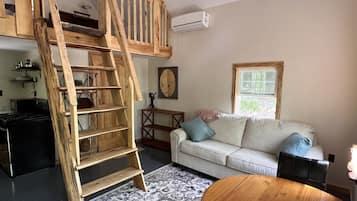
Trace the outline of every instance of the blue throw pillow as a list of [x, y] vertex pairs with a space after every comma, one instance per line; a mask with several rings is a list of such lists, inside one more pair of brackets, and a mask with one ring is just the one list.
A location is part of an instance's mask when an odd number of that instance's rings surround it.
[[181, 126], [188, 135], [193, 142], [199, 142], [207, 139], [215, 135], [215, 132], [210, 128], [207, 125], [200, 117], [198, 117], [194, 119], [189, 121], [184, 122], [180, 124]]
[[280, 147], [279, 151], [277, 154], [278, 157], [280, 153], [280, 152], [284, 152], [290, 154], [302, 157], [304, 157], [312, 146], [312, 142], [311, 139], [308, 138], [303, 136], [298, 133], [292, 133], [288, 138], [284, 140]]

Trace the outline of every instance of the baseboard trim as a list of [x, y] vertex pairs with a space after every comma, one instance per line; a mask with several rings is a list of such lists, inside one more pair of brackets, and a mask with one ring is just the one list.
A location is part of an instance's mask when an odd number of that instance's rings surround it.
[[135, 142], [137, 145], [140, 144], [142, 144], [142, 139], [136, 139]]
[[343, 187], [331, 184], [327, 184], [327, 186], [328, 192], [332, 192], [337, 194], [345, 196], [350, 198], [351, 201], [352, 201], [352, 195], [351, 190]]

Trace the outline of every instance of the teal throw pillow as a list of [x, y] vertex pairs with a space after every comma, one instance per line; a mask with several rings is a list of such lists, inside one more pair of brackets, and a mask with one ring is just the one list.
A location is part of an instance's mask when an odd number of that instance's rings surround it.
[[198, 117], [194, 119], [189, 121], [184, 122], [180, 124], [181, 126], [188, 135], [193, 142], [199, 142], [207, 139], [215, 135], [215, 132], [210, 128], [207, 125], [200, 117]]
[[289, 137], [285, 139], [281, 145], [278, 154], [277, 152], [277, 156], [279, 156], [280, 152], [284, 152], [290, 154], [298, 156], [303, 157], [305, 156], [312, 146], [312, 140], [306, 137], [305, 137], [298, 133], [294, 133], [289, 136]]

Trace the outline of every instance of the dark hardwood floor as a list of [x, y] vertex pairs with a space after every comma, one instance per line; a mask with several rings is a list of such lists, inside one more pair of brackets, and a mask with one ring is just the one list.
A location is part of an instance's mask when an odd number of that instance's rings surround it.
[[[58, 165], [58, 167], [40, 170], [35, 172], [17, 177], [13, 179], [9, 178], [0, 168], [0, 201], [66, 201], [67, 199], [60, 168]], [[171, 157], [169, 152], [163, 151], [145, 146], [141, 146], [145, 149], [139, 153], [144, 171], [148, 173], [158, 168], [171, 163]], [[122, 158], [120, 159], [116, 159], [81, 171], [81, 179], [83, 183], [105, 175], [120, 169], [127, 167], [127, 158]], [[332, 189], [327, 189], [328, 192], [335, 195], [345, 201], [350, 201], [349, 195], [339, 193]], [[118, 185], [89, 197], [85, 200], [88, 200], [98, 195], [117, 187]], [[193, 170], [187, 169], [188, 170], [200, 174]]]
[[[60, 168], [59, 166], [54, 168], [44, 169], [28, 174], [16, 177], [13, 179], [9, 178], [0, 168], [0, 200], [3, 201], [67, 201], [66, 194]], [[144, 171], [147, 173], [165, 165], [171, 163], [171, 158], [170, 153], [148, 147], [142, 147], [145, 149], [139, 153]], [[127, 158], [120, 158], [122, 159], [117, 159], [86, 169], [81, 172], [81, 178], [82, 182], [86, 182], [96, 178], [110, 173], [123, 168], [127, 167]], [[85, 199], [87, 200], [97, 195], [94, 195]]]

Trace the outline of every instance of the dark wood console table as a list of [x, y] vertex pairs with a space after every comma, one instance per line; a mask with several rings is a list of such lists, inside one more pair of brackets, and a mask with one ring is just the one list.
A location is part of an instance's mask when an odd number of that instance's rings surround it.
[[[150, 108], [146, 109], [142, 109], [142, 125], [141, 129], [142, 139], [142, 144], [169, 151], [170, 149], [170, 143], [165, 141], [157, 140], [155, 137], [155, 130], [160, 130], [168, 133], [168, 135], [171, 131], [176, 129], [180, 127], [180, 122], [181, 124], [184, 120], [184, 112], [168, 110], [153, 108]], [[170, 118], [171, 125], [161, 125], [157, 123], [157, 119], [155, 122], [155, 118], [156, 114], [161, 114], [165, 115], [169, 118]]]

